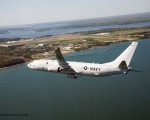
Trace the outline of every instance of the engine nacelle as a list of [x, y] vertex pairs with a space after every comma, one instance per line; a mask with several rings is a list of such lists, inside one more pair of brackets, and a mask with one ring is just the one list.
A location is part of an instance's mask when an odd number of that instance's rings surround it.
[[52, 71], [57, 72], [58, 71], [58, 67], [54, 66], [49, 66], [48, 69], [48, 71]]
[[61, 72], [63, 70], [59, 67], [58, 66], [57, 72]]
[[54, 66], [49, 66], [48, 69], [48, 71], [59, 72], [63, 71], [62, 70], [62, 68]]

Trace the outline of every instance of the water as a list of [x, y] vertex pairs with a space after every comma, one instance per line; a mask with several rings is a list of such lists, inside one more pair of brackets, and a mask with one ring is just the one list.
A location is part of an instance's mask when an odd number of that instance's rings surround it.
[[[150, 66], [149, 62], [150, 60], [149, 47], [150, 43], [150, 39], [146, 39], [144, 40], [140, 40], [135, 54], [130, 65], [135, 69], [143, 71], [139, 73], [134, 72], [117, 76], [101, 77], [81, 77], [75, 80], [67, 78], [64, 75], [55, 73], [34, 71], [28, 68], [24, 65], [3, 70], [0, 71], [0, 114], [27, 114], [27, 116], [11, 116], [7, 117], [0, 115], [0, 120], [66, 120], [110, 120], [114, 119], [127, 120], [150, 120], [150, 86], [150, 77], [149, 70]], [[96, 62], [100, 63], [110, 61], [115, 59], [130, 43], [120, 43], [122, 44], [110, 45], [109, 48], [110, 50], [106, 52], [106, 48], [97, 48], [69, 54], [65, 56], [67, 60], [83, 61], [88, 62]], [[83, 54], [87, 53], [97, 53], [97, 54], [81, 56], [71, 57], [68, 56]]]
[[[0, 39], [5, 38], [34, 38], [43, 36], [54, 35], [70, 33], [88, 31], [97, 30], [101, 30], [113, 28], [126, 28], [139, 27], [150, 26], [150, 14], [146, 14], [145, 16], [141, 17], [141, 15], [137, 16], [134, 15], [117, 17], [111, 17], [92, 19], [82, 20], [70, 21], [62, 22], [46, 23], [36, 24], [24, 25], [12, 26], [4, 27], [0, 27]], [[142, 20], [146, 19], [145, 20], [145, 21]]]
[[143, 22], [127, 24], [119, 25], [104, 25], [92, 26], [92, 27], [87, 25], [87, 26], [82, 27], [78, 26], [79, 27], [74, 26], [75, 23], [71, 24], [73, 25], [68, 25], [68, 23], [67, 22], [53, 23], [41, 24], [26, 26], [22, 26], [19, 28], [10, 28], [0, 29], [0, 38], [34, 38], [44, 36], [50, 35], [54, 35], [70, 33], [81, 32], [86, 31], [99, 30], [113, 28], [126, 28], [139, 27], [150, 26], [150, 21], [146, 22]]

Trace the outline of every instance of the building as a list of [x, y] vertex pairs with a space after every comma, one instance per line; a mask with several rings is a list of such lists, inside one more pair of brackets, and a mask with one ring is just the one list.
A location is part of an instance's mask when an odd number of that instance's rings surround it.
[[38, 44], [38, 47], [45, 47], [49, 45], [47, 44], [45, 44], [41, 43], [43, 44]]
[[109, 33], [97, 33], [97, 35], [109, 35]]
[[16, 41], [8, 41], [7, 44], [18, 42]]

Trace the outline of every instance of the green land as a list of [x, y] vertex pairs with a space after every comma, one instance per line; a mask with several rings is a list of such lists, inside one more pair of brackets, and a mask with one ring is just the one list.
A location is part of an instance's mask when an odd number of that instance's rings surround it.
[[86, 49], [94, 47], [98, 47], [102, 46], [121, 42], [134, 41], [141, 39], [150, 38], [150, 27], [139, 27], [135, 28], [131, 28], [115, 29], [99, 30], [84, 32], [68, 34], [59, 35], [43, 37], [38, 38], [34, 39], [23, 39], [15, 41], [9, 40], [12, 42], [6, 41], [8, 42], [1, 42], [0, 45], [0, 68], [6, 67], [26, 62], [31, 61], [37, 59], [45, 58], [54, 57], [54, 50], [58, 47], [62, 48], [61, 49], [63, 54], [67, 53]]

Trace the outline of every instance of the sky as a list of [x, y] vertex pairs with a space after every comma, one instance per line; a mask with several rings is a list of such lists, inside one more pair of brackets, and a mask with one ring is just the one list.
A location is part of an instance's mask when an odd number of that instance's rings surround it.
[[91, 18], [103, 17], [120, 15], [137, 13], [150, 12], [150, 0], [0, 0], [0, 26], [18, 25], [23, 24], [41, 23], [50, 22], [73, 20]]

